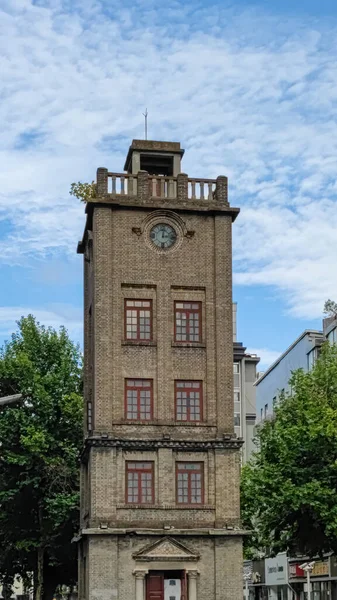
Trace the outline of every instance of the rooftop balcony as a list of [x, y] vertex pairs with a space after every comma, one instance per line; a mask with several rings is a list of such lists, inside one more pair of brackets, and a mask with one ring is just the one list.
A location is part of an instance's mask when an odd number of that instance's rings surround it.
[[223, 204], [228, 207], [228, 181], [226, 176], [220, 176], [215, 179], [211, 179], [189, 178], [187, 174], [181, 173], [175, 177], [167, 176], [149, 175], [147, 171], [141, 170], [136, 174], [122, 173], [113, 173], [104, 168], [97, 169], [97, 195], [99, 198], [106, 197], [111, 200], [116, 199], [137, 199], [138, 201], [155, 200], [175, 200], [181, 202], [192, 202], [210, 204]]

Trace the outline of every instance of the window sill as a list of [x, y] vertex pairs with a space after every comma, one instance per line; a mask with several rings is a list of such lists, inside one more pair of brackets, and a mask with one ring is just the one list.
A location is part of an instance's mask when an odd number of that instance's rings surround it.
[[116, 426], [125, 425], [142, 425], [155, 426], [168, 427], [185, 426], [194, 428], [197, 427], [216, 427], [216, 422], [196, 421], [180, 421], [174, 420], [170, 421], [150, 420], [131, 420], [123, 419], [118, 421], [113, 421], [112, 425]]
[[155, 504], [117, 504], [117, 509], [136, 509], [165, 510], [196, 510], [215, 510], [213, 505], [200, 504], [200, 505], [191, 504], [193, 505], [188, 504], [184, 505], [171, 504], [169, 505], [165, 504], [161, 505]]
[[206, 344], [201, 342], [180, 342], [172, 341], [171, 344], [172, 347], [183, 348], [206, 348]]
[[128, 340], [122, 340], [122, 346], [144, 346], [155, 347], [157, 346], [156, 342], [152, 341], [142, 341], [134, 340], [136, 341]]

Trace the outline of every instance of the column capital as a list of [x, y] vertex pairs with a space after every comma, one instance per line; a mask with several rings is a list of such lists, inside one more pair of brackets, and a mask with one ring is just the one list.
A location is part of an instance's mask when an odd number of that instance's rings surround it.
[[136, 569], [133, 571], [133, 575], [134, 575], [136, 579], [144, 579], [148, 572], [148, 570], [144, 570]]
[[197, 579], [199, 572], [199, 571], [195, 569], [193, 570], [187, 570], [187, 574], [190, 580], [191, 579]]

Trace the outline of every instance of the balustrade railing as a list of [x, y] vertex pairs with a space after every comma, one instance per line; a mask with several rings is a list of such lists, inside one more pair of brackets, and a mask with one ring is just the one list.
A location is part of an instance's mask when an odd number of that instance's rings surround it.
[[[117, 195], [121, 195], [136, 196], [138, 189], [138, 176], [124, 173], [116, 173], [108, 172], [107, 176], [108, 180], [107, 187], [108, 194]], [[154, 176], [148, 175], [149, 197], [160, 198], [176, 198], [178, 195], [178, 179], [173, 177], [159, 176]], [[185, 175], [187, 183], [187, 195], [189, 200], [204, 200], [211, 201], [215, 198], [216, 184], [216, 180], [210, 179], [188, 178]]]
[[108, 173], [108, 193], [116, 195], [137, 195], [137, 176], [124, 173]]
[[216, 187], [216, 180], [208, 179], [192, 179], [188, 178], [188, 198], [192, 200], [213, 200]]

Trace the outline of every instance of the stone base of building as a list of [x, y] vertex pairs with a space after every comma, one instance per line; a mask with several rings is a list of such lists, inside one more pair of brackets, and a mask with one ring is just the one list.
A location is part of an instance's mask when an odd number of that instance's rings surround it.
[[79, 577], [79, 600], [242, 600], [242, 539], [240, 535], [179, 535], [174, 531], [168, 535], [145, 535], [138, 531], [121, 535], [100, 534], [83, 536], [80, 546]]

